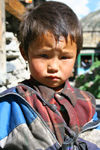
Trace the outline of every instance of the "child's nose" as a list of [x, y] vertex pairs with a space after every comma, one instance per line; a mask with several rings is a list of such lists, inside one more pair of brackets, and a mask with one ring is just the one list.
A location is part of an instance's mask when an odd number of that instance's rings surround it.
[[55, 60], [51, 60], [48, 65], [48, 69], [47, 67], [49, 73], [54, 73], [59, 71], [59, 64], [57, 60], [58, 59], [53, 59]]

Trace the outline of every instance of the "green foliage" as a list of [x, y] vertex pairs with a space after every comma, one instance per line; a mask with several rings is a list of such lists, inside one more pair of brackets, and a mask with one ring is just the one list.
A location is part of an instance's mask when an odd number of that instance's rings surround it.
[[87, 90], [92, 93], [96, 98], [100, 98], [100, 76], [98, 75], [97, 75], [95, 80], [94, 81], [93, 85]]
[[78, 88], [85, 91], [89, 90], [88, 89], [88, 83], [86, 83], [82, 86]]
[[99, 67], [100, 65], [100, 61], [95, 61], [97, 62], [94, 62], [90, 68], [91, 71], [94, 70], [94, 69]]
[[89, 91], [91, 93], [96, 97], [94, 98], [100, 98], [100, 61], [95, 61], [97, 62], [94, 62], [90, 69], [91, 71], [91, 73], [87, 73], [79, 76], [78, 78], [77, 76], [75, 83], [76, 81], [76, 87], [80, 89], [85, 91]]
[[84, 74], [77, 77], [75, 82], [80, 84], [78, 84], [79, 86], [84, 84], [84, 79], [85, 75]]

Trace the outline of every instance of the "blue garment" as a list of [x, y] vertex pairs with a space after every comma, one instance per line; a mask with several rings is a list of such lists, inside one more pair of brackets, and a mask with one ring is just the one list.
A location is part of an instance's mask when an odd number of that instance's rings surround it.
[[[15, 150], [38, 150], [42, 149], [47, 150], [57, 150], [61, 148], [62, 147], [57, 140], [55, 136], [51, 131], [48, 126], [41, 117], [35, 109], [31, 107], [29, 103], [22, 97], [16, 92], [16, 87], [15, 87], [3, 92], [0, 96], [0, 149]], [[98, 120], [96, 112], [93, 118], [90, 122], [85, 125], [79, 136], [78, 140], [81, 141], [85, 141], [87, 144], [88, 150], [100, 150], [100, 123]], [[67, 148], [67, 150], [72, 148], [74, 146]], [[91, 140], [90, 138], [90, 134], [92, 134]], [[95, 138], [99, 137], [98, 138], [98, 139]], [[95, 142], [92, 141], [95, 140]]]

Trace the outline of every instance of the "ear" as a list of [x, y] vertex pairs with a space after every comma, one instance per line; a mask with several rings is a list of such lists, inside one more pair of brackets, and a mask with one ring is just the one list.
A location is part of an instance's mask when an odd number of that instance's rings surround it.
[[20, 52], [25, 61], [29, 60], [28, 59], [24, 50], [22, 47], [21, 43], [19, 46]]

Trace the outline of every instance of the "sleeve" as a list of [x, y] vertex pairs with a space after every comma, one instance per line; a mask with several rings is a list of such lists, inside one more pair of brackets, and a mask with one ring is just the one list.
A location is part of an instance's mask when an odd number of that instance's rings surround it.
[[93, 117], [85, 126], [86, 129], [83, 131], [85, 132], [83, 132], [79, 135], [79, 139], [81, 142], [85, 142], [87, 144], [88, 150], [100, 150], [100, 119], [98, 119], [97, 114], [97, 113], [96, 111]]

